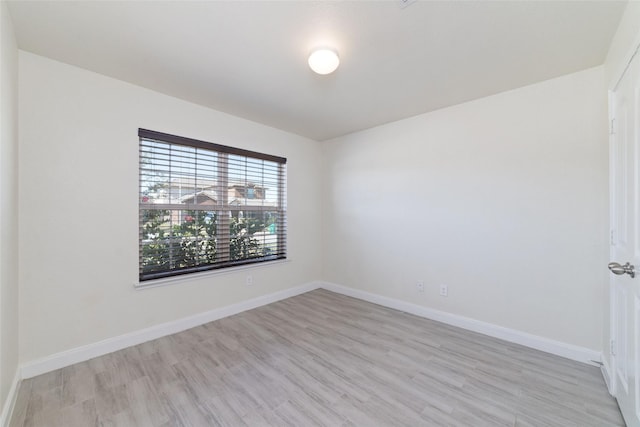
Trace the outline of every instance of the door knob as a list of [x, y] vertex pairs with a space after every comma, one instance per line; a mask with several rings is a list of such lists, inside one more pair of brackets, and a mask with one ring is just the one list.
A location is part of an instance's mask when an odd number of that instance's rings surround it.
[[620, 265], [620, 264], [616, 262], [612, 262], [608, 264], [608, 266], [609, 270], [613, 273], [617, 275], [629, 274], [633, 279], [635, 276], [635, 267], [628, 262], [623, 265]]

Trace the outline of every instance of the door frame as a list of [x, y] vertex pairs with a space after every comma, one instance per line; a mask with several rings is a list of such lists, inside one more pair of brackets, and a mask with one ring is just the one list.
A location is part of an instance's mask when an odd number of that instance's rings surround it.
[[[615, 152], [615, 136], [613, 124], [616, 116], [615, 107], [615, 90], [624, 73], [619, 77], [616, 84], [613, 88], [608, 90], [608, 134], [609, 156], [609, 259], [612, 259], [613, 251], [613, 246], [616, 241], [616, 230], [613, 222], [616, 217], [615, 200], [615, 175], [614, 170], [616, 153]], [[614, 347], [615, 339], [618, 330], [617, 323], [616, 297], [615, 286], [611, 279], [610, 272], [607, 276], [607, 285], [609, 296], [609, 342], [605, 344], [605, 350], [609, 356], [609, 364], [606, 357], [602, 357], [602, 372], [610, 394], [615, 397], [617, 391], [617, 386], [618, 382], [616, 373], [617, 363], [616, 353]]]

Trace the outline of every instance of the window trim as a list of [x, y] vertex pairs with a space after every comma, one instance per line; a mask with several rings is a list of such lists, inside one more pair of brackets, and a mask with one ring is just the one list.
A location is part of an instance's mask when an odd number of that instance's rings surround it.
[[[172, 279], [203, 275], [207, 273], [219, 272], [262, 265], [276, 261], [286, 261], [287, 257], [286, 248], [287, 237], [286, 228], [286, 158], [253, 151], [203, 141], [140, 128], [138, 128], [138, 143], [141, 148], [143, 140], [150, 140], [200, 149], [216, 152], [218, 156], [218, 171], [226, 171], [217, 175], [224, 188], [228, 187], [228, 155], [234, 155], [277, 163], [278, 175], [277, 185], [278, 189], [277, 203], [275, 207], [239, 206], [230, 206], [227, 202], [228, 195], [226, 191], [221, 192], [221, 204], [223, 208], [211, 206], [201, 210], [225, 212], [244, 211], [278, 211], [276, 226], [278, 230], [277, 250], [275, 255], [252, 257], [237, 260], [223, 259], [219, 262], [157, 272], [148, 272], [144, 274], [142, 270], [143, 225], [138, 222], [139, 256], [138, 268], [139, 272], [137, 287], [144, 287], [148, 283], [169, 281]], [[138, 206], [138, 217], [141, 218], [142, 209], [177, 210], [183, 210], [186, 206], [167, 204], [156, 204], [143, 202], [140, 196], [141, 177], [139, 176], [138, 188], [139, 193]], [[227, 250], [222, 250], [222, 255], [228, 257], [229, 253], [228, 248], [230, 235], [229, 230], [230, 218], [220, 214], [222, 232], [215, 237]], [[139, 158], [139, 168], [143, 165]]]
[[232, 274], [237, 274], [243, 271], [259, 268], [272, 267], [292, 262], [291, 258], [282, 258], [267, 262], [247, 264], [198, 272], [194, 272], [190, 274], [175, 275], [160, 278], [134, 282], [134, 286], [137, 290], [141, 290], [149, 288], [168, 286], [199, 280], [204, 280], [210, 277]]

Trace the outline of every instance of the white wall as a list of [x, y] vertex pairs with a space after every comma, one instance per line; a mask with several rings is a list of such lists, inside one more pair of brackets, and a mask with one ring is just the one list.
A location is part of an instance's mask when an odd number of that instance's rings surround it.
[[[606, 95], [603, 67], [596, 68], [338, 138], [324, 143], [325, 260], [322, 275], [328, 281], [599, 351], [602, 344], [602, 288], [606, 280], [607, 246], [607, 160]], [[438, 297], [438, 284], [449, 285], [449, 298]], [[416, 281], [425, 280], [426, 293], [417, 293]]]
[[[320, 278], [320, 211], [319, 146], [317, 142], [215, 111], [25, 52], [20, 52], [20, 287], [20, 359], [24, 363], [58, 352], [316, 280]], [[288, 158], [288, 248], [290, 262], [274, 266], [251, 269], [255, 285], [245, 286], [245, 272], [225, 274], [174, 285], [137, 291], [133, 288], [138, 272], [138, 188], [138, 131], [139, 127], [267, 153]]]
[[13, 32], [12, 22], [5, 2], [0, 2], [0, 411], [7, 399], [12, 382], [17, 372], [18, 360], [18, 250], [18, 161], [18, 51]]

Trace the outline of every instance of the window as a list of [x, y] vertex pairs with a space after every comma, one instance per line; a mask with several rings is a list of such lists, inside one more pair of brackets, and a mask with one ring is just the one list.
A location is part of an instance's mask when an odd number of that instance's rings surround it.
[[142, 281], [190, 273], [286, 258], [286, 159], [279, 157], [147, 130], [139, 129], [140, 171], [139, 190], [139, 277]]

